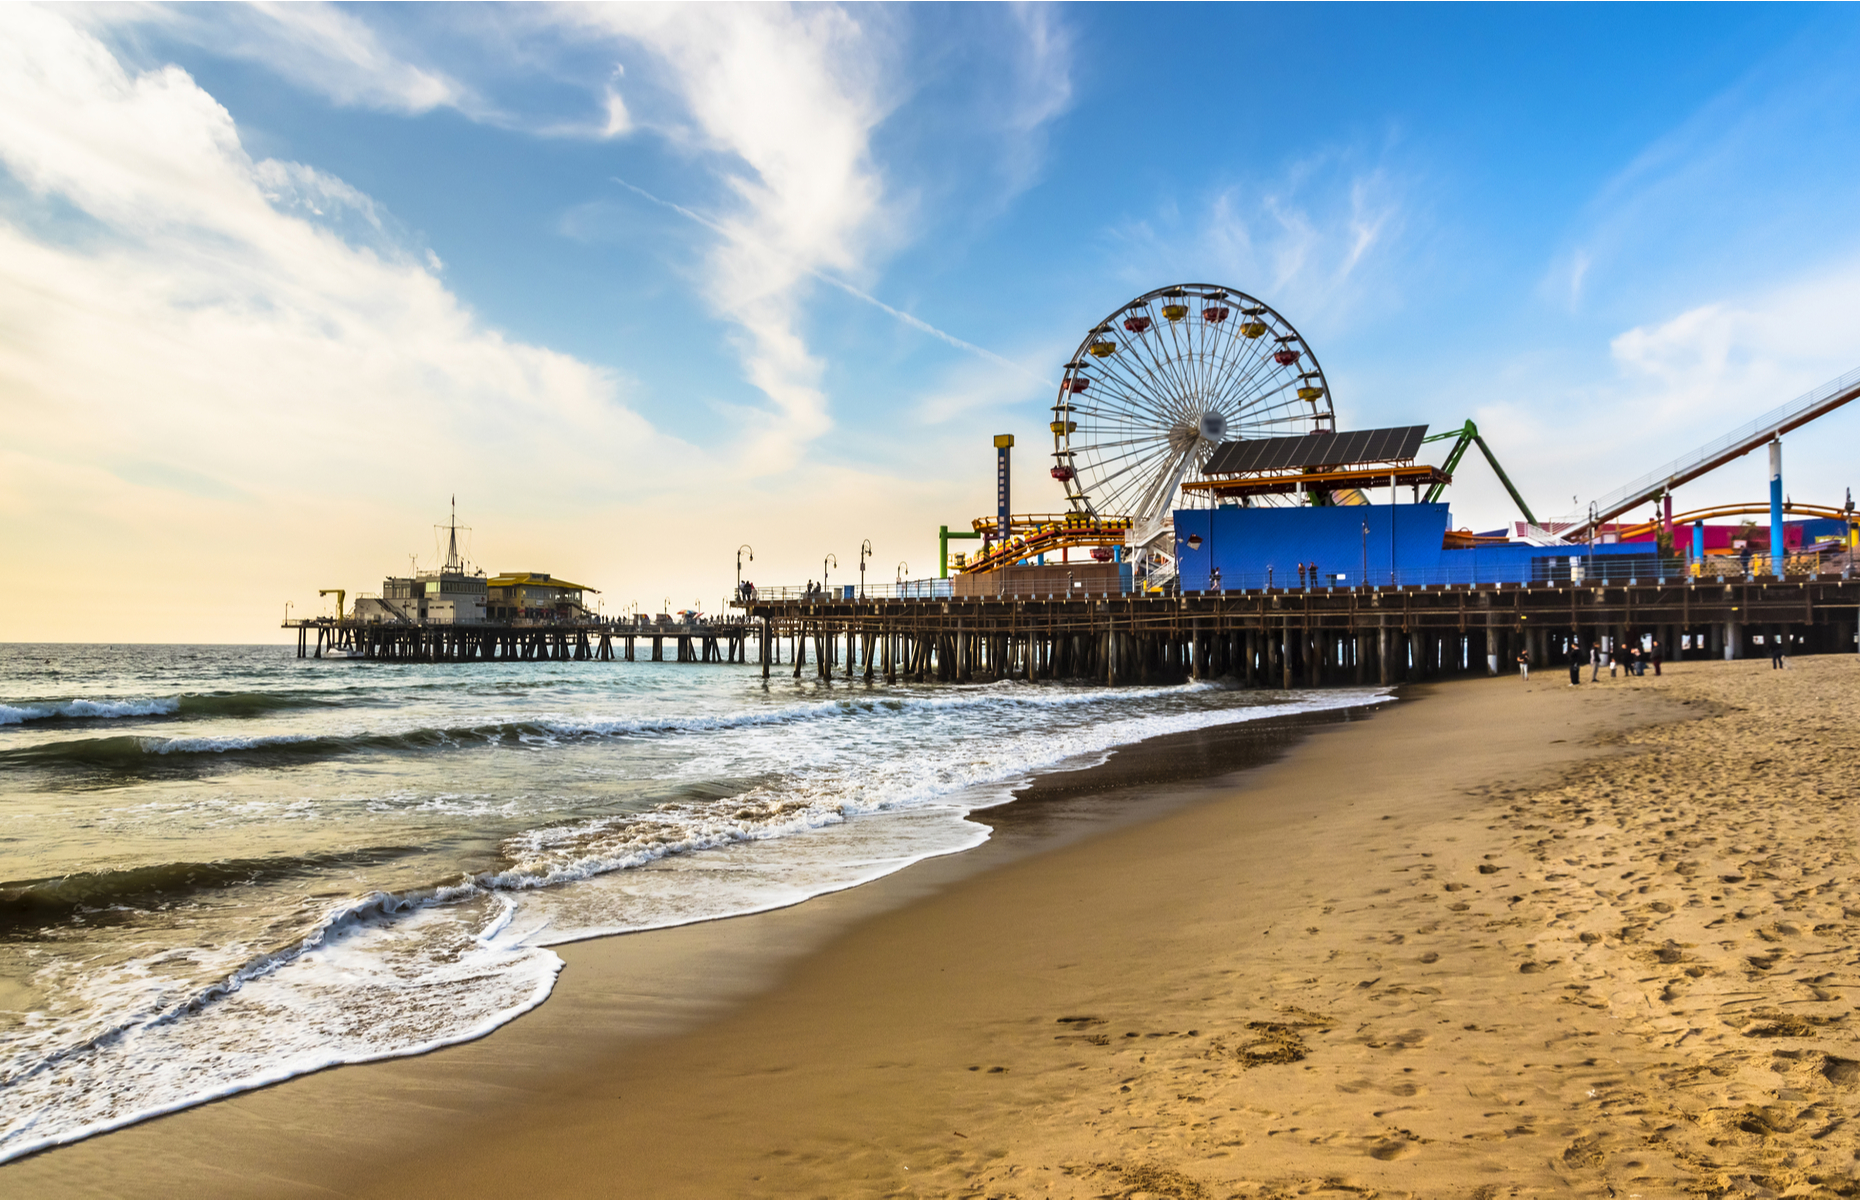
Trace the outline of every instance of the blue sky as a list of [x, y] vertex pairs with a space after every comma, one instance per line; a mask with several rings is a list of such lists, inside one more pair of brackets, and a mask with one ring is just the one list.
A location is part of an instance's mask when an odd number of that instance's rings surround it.
[[[1264, 297], [1296, 325], [1323, 361], [1344, 427], [1476, 419], [1541, 514], [1566, 510], [1860, 363], [1860, 81], [1860, 15], [1819, 6], [450, 7], [280, 7], [8, 7], [0, 13], [0, 350], [0, 513], [18, 552], [79, 583], [73, 600], [0, 600], [7, 638], [85, 638], [105, 618], [157, 639], [267, 640], [285, 599], [314, 611], [318, 586], [368, 590], [418, 552], [455, 491], [485, 567], [546, 570], [598, 584], [608, 607], [717, 606], [740, 542], [756, 546], [759, 582], [800, 581], [872, 540], [883, 577], [933, 568], [935, 528], [989, 511], [992, 433], [1018, 433], [1017, 509], [1058, 507], [1040, 447], [1054, 380], [1086, 329], [1135, 295], [1171, 282], [1214, 281]], [[1860, 413], [1837, 413], [1785, 446], [1791, 495], [1840, 503]], [[1505, 495], [1474, 465], [1452, 491], [1458, 521], [1483, 529], [1511, 518]], [[1766, 469], [1753, 457], [1687, 489], [1680, 504], [1761, 497]], [[125, 616], [115, 581], [186, 579], [211, 586], [152, 587]]]

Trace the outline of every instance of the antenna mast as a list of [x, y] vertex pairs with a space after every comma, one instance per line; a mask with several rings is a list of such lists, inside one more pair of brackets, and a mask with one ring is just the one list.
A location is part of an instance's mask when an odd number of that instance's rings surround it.
[[455, 572], [462, 571], [463, 564], [459, 557], [457, 544], [456, 499], [455, 494], [452, 498], [452, 511], [448, 552], [445, 567], [446, 571]]

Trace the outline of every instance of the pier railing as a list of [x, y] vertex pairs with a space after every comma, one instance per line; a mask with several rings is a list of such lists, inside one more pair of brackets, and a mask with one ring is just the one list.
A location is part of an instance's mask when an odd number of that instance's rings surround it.
[[803, 601], [840, 602], [862, 599], [944, 599], [952, 596], [953, 581], [949, 579], [926, 579], [889, 583], [848, 584], [834, 583], [823, 588], [815, 585], [759, 587], [745, 597], [751, 600], [774, 601]]
[[[1127, 588], [1106, 590], [1103, 581], [1075, 582], [1070, 592], [1050, 579], [1019, 579], [1008, 575], [982, 576], [959, 596], [953, 580], [939, 579], [868, 585], [863, 591], [856, 585], [766, 587], [744, 598], [749, 602], [807, 602], [834, 604], [864, 600], [946, 600], [951, 598], [1045, 600], [1088, 600], [1113, 595], [1138, 595], [1185, 590], [1198, 593], [1323, 590], [1572, 585], [1661, 585], [1699, 581], [1754, 580], [1775, 577], [1770, 556], [1710, 556], [1704, 559], [1642, 555], [1587, 555], [1574, 546], [1571, 554], [1539, 555], [1526, 567], [1514, 562], [1478, 563], [1476, 551], [1464, 553], [1475, 561], [1431, 569], [1393, 569], [1372, 566], [1366, 572], [1301, 572], [1296, 564], [1254, 572], [1171, 579], [1166, 586], [1150, 586], [1139, 576]], [[1813, 578], [1824, 574], [1816, 555], [1788, 555], [1783, 564], [1782, 578]]]

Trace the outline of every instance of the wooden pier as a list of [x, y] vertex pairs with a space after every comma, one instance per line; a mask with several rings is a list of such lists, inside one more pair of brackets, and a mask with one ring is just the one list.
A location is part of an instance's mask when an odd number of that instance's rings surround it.
[[1434, 586], [1395, 588], [1318, 588], [1079, 598], [757, 599], [739, 605], [756, 625], [757, 657], [766, 678], [786, 658], [796, 679], [804, 673], [812, 642], [813, 675], [953, 682], [1017, 679], [1089, 679], [1114, 684], [1230, 676], [1248, 685], [1284, 687], [1395, 683], [1458, 673], [1512, 672], [1520, 648], [1540, 670], [1566, 664], [1570, 651], [1606, 637], [1615, 645], [1648, 633], [1660, 642], [1665, 659], [1749, 656], [1757, 639], [1783, 639], [1790, 653], [1854, 652], [1860, 581], [1825, 575], [1815, 578]]
[[[594, 622], [506, 623], [367, 622], [325, 619], [287, 621], [284, 626], [298, 630], [298, 658], [336, 657], [412, 663], [439, 663], [545, 661], [635, 661], [639, 642], [650, 644], [650, 661], [705, 663], [741, 663], [751, 631], [742, 621], [692, 625], [648, 626]], [[667, 642], [674, 657], [666, 659]]]
[[828, 599], [821, 596], [738, 601], [743, 619], [704, 625], [652, 627], [602, 623], [436, 624], [307, 620], [286, 622], [298, 631], [298, 657], [354, 657], [389, 662], [650, 661], [747, 664], [752, 649], [766, 679], [779, 667], [819, 677], [951, 682], [1021, 679], [1095, 680], [1112, 685], [1228, 676], [1249, 685], [1287, 688], [1399, 682], [1463, 673], [1511, 672], [1522, 648], [1539, 670], [1564, 665], [1571, 650], [1605, 638], [1615, 645], [1650, 633], [1667, 659], [1745, 657], [1782, 639], [1790, 654], [1855, 652], [1860, 579], [1818, 578], [1428, 586], [1385, 588], [1299, 588], [1176, 594], [1111, 594], [1080, 598], [987, 597]]

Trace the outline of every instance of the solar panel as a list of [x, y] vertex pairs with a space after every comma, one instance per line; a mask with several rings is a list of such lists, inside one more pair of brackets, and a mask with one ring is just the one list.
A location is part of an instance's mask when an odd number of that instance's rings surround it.
[[1412, 460], [1418, 452], [1428, 426], [1420, 425], [1371, 430], [1310, 434], [1301, 436], [1232, 441], [1218, 446], [1203, 469], [1203, 474], [1220, 475], [1294, 469], [1308, 470], [1354, 464]]

